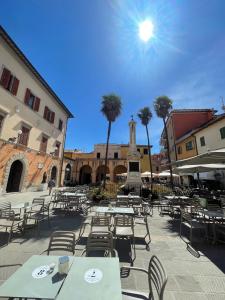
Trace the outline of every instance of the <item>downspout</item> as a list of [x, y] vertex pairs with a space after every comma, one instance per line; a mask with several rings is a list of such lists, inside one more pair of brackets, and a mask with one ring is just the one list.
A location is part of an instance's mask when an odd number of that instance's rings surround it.
[[66, 138], [67, 128], [68, 117], [67, 116], [65, 127], [65, 132], [63, 140], [63, 147], [61, 156], [60, 169], [59, 177], [58, 186], [61, 186], [62, 170], [63, 166], [64, 150]]

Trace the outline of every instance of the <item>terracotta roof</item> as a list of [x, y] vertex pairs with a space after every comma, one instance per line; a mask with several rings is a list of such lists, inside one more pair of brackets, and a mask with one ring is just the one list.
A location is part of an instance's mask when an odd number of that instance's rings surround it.
[[175, 141], [176, 144], [180, 142], [190, 136], [202, 130], [219, 121], [223, 119], [225, 119], [225, 113], [223, 114], [221, 114], [216, 116], [212, 119], [206, 123], [199, 127], [195, 129], [185, 133], [185, 134]]
[[31, 63], [26, 57], [23, 53], [14, 42], [0, 24], [0, 35], [9, 46], [18, 56], [29, 69], [34, 75], [42, 84], [58, 103], [63, 109], [67, 114], [69, 118], [73, 118], [73, 116], [72, 114], [60, 99], [51, 88], [48, 84], [34, 67]]

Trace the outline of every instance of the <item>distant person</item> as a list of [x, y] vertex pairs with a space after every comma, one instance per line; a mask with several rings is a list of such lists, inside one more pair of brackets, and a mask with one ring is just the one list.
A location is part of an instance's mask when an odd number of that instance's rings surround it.
[[55, 180], [54, 179], [50, 179], [48, 183], [49, 193], [50, 196], [51, 194], [52, 188], [55, 187]]

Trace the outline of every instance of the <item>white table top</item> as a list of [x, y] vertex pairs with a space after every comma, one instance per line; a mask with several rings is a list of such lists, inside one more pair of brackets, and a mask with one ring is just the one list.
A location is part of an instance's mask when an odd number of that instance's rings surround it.
[[174, 200], [178, 199], [181, 199], [186, 200], [191, 199], [189, 197], [185, 196], [177, 196], [173, 195], [175, 196], [171, 195], [167, 195], [169, 196], [165, 196], [163, 197], [169, 200], [171, 200], [176, 199]]
[[112, 207], [112, 208], [100, 206], [96, 208], [96, 212], [98, 213], [102, 213], [117, 214], [130, 214], [130, 215], [134, 214], [134, 209], [130, 207]]
[[137, 195], [117, 195], [117, 199], [140, 199], [141, 197]]

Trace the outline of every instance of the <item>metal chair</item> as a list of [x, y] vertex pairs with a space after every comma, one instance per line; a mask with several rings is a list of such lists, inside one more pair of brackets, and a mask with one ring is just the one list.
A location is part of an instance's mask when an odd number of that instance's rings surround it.
[[6, 230], [4, 231], [9, 233], [7, 243], [8, 245], [10, 241], [13, 233], [14, 231], [18, 231], [23, 232], [23, 226], [24, 224], [22, 219], [20, 220], [16, 219], [15, 221], [15, 214], [13, 210], [4, 210], [0, 211], [0, 229], [2, 228]]
[[128, 207], [129, 205], [127, 200], [118, 200], [116, 203], [116, 207]]
[[128, 238], [130, 242], [131, 250], [131, 252], [133, 247], [134, 255], [134, 259], [132, 259], [132, 251], [130, 257], [130, 258], [133, 264], [133, 262], [136, 257], [135, 244], [134, 225], [134, 220], [132, 216], [123, 215], [119, 215], [114, 217], [114, 224], [113, 233], [116, 238]]
[[157, 256], [153, 255], [150, 260], [148, 270], [142, 268], [132, 267], [122, 267], [121, 270], [121, 277], [125, 277], [127, 273], [127, 270], [132, 270], [144, 273], [148, 276], [149, 289], [149, 293], [141, 293], [136, 291], [130, 290], [123, 290], [122, 293], [122, 298], [123, 300], [142, 299], [147, 300], [156, 299], [153, 294], [157, 294], [157, 296], [159, 300], [163, 300], [163, 296], [165, 288], [167, 281], [167, 276], [165, 271], [161, 263], [157, 257]]
[[113, 247], [113, 236], [111, 232], [105, 232], [97, 231], [95, 232], [91, 232], [88, 237], [87, 242], [86, 249], [83, 251], [82, 256], [85, 252], [87, 256], [100, 256], [109, 256], [113, 257], [118, 256], [116, 251]]
[[99, 202], [99, 206], [108, 206], [110, 203], [110, 201], [108, 200], [102, 200]]
[[206, 238], [207, 236], [206, 224], [203, 223], [192, 217], [191, 213], [187, 212], [183, 209], [181, 209], [181, 213], [180, 228], [180, 236], [182, 239], [182, 225], [185, 225], [188, 229], [189, 227], [190, 235], [189, 237], [190, 243], [191, 246], [192, 244], [193, 230], [196, 229], [203, 229], [205, 230]]
[[111, 218], [108, 216], [92, 216], [91, 223], [91, 231], [110, 231], [111, 225]]
[[71, 252], [71, 253], [75, 254], [75, 233], [71, 231], [56, 231], [52, 233], [47, 251], [47, 255], [49, 255], [50, 252], [55, 251]]

